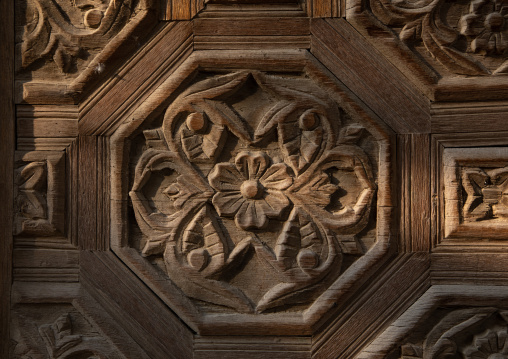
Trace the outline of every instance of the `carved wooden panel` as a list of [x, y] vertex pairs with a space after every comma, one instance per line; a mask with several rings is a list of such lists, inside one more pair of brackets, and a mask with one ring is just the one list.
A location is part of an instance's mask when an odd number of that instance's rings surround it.
[[140, 45], [142, 34], [139, 30], [144, 26], [150, 28], [149, 22], [153, 19], [154, 4], [152, 0], [132, 1], [87, 1], [32, 0], [16, 2], [16, 37], [18, 57], [16, 63], [18, 87], [18, 102], [24, 100], [30, 102], [49, 103], [72, 103], [77, 100], [85, 88], [100, 81], [101, 77], [111, 73], [118, 61], [115, 57], [122, 56]]
[[65, 229], [64, 217], [65, 199], [65, 160], [63, 152], [45, 151], [35, 151], [17, 154], [15, 182], [16, 187], [15, 198], [15, 205], [16, 213], [14, 234], [26, 236], [41, 236], [64, 235]]
[[492, 89], [506, 83], [505, 75], [507, 67], [505, 9], [505, 2], [496, 0], [488, 1], [422, 1], [354, 0], [348, 10], [348, 14], [357, 28], [375, 44], [386, 55], [390, 54], [399, 60], [395, 62], [399, 69], [412, 79], [432, 98], [438, 100], [449, 100], [478, 99], [483, 95], [469, 96], [460, 90], [479, 86], [488, 91], [483, 96], [488, 98], [494, 96], [500, 99], [504, 97]]
[[[327, 290], [353, 284], [348, 277], [373, 265], [382, 258], [391, 239], [386, 226], [391, 222], [390, 153], [390, 138], [364, 114], [358, 113], [349, 106], [345, 94], [325, 92], [319, 67], [296, 52], [292, 54], [294, 70], [274, 66], [271, 71], [261, 71], [250, 68], [223, 73], [211, 65], [219, 60], [212, 52], [187, 61], [203, 67], [204, 58], [208, 62], [207, 71], [181, 73], [168, 79], [156, 96], [150, 97], [133, 115], [139, 119], [122, 124], [112, 138], [112, 207], [114, 222], [120, 224], [113, 228], [112, 247], [174, 310], [178, 311], [203, 328], [215, 324], [220, 315], [232, 317], [245, 313], [243, 327], [265, 321], [275, 328], [284, 326], [286, 321], [301, 322], [303, 328], [316, 320], [331, 306]], [[173, 286], [179, 287], [185, 298], [167, 294]], [[186, 86], [174, 94], [172, 89], [185, 77]], [[263, 61], [280, 59], [280, 54], [265, 54]], [[254, 54], [244, 66], [261, 59]], [[165, 106], [154, 114], [147, 109]], [[283, 316], [258, 314], [284, 312]], [[175, 98], [168, 106], [165, 97]]]
[[508, 358], [507, 321], [508, 246], [506, 240], [508, 210], [507, 37], [507, 3], [495, 0], [276, 0], [27, 0], [0, 2], [0, 59], [5, 68], [0, 71], [0, 146], [3, 156], [0, 192], [0, 300], [0, 358], [314, 358], [478, 358]]

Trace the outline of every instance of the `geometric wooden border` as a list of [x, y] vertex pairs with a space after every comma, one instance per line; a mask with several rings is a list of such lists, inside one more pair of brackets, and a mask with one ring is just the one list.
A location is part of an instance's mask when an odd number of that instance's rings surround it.
[[[452, 203], [445, 200], [451, 198], [453, 189], [446, 180], [453, 172], [453, 168], [458, 164], [474, 165], [476, 163], [480, 163], [488, 156], [493, 157], [489, 162], [496, 162], [501, 163], [508, 158], [508, 132], [474, 132], [467, 133], [435, 134], [431, 136], [431, 147], [432, 169], [431, 192], [434, 199], [432, 205], [432, 240], [434, 251], [447, 252], [469, 251], [474, 248], [478, 251], [486, 251], [505, 252], [508, 248], [508, 243], [499, 239], [506, 238], [505, 225], [498, 223], [489, 226], [489, 230], [495, 232], [487, 238], [483, 235], [482, 226], [486, 226], [482, 222], [472, 223], [460, 223], [447, 214], [459, 214], [458, 209], [451, 207]], [[449, 224], [451, 229], [445, 233], [445, 223]], [[463, 234], [467, 233], [467, 237]]]
[[488, 166], [503, 167], [508, 164], [508, 147], [490, 147], [486, 148], [444, 148], [442, 163], [444, 194], [444, 239], [455, 238], [480, 239], [484, 238], [487, 231], [489, 239], [508, 239], [508, 223], [504, 222], [488, 223], [492, 221], [461, 222], [460, 217], [460, 201], [458, 194], [461, 186], [457, 178], [457, 171], [462, 167], [473, 167]]

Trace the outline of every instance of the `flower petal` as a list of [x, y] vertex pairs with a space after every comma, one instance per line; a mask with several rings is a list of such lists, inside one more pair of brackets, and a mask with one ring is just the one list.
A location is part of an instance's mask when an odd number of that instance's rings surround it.
[[242, 151], [236, 156], [235, 161], [236, 166], [239, 172], [242, 173], [245, 179], [259, 179], [265, 171], [268, 165], [269, 161], [268, 157], [265, 153], [261, 152], [254, 152]]
[[238, 211], [241, 206], [245, 201], [244, 197], [242, 196], [240, 192], [234, 191], [230, 191], [226, 192], [219, 192], [214, 195], [212, 199], [212, 202], [220, 216], [232, 216]]
[[257, 202], [258, 211], [260, 211], [270, 218], [279, 218], [284, 210], [289, 206], [290, 202], [288, 198], [282, 193], [278, 191], [268, 191], [265, 197]]
[[266, 215], [263, 211], [258, 211], [256, 207], [256, 201], [246, 200], [238, 211], [235, 217], [235, 222], [237, 226], [245, 230], [250, 229], [261, 229], [266, 227], [268, 223], [268, 219]]
[[243, 181], [242, 175], [238, 171], [233, 164], [227, 163], [218, 163], [209, 174], [208, 177], [210, 185], [217, 191], [238, 191]]
[[260, 183], [266, 188], [272, 189], [283, 190], [287, 188], [291, 185], [293, 181], [288, 172], [288, 168], [284, 163], [279, 163], [271, 166], [266, 171], [260, 179]]

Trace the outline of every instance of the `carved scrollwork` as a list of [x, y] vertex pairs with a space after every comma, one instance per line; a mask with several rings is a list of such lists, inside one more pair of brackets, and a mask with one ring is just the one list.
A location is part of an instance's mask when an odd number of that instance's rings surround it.
[[[161, 127], [144, 131], [144, 150], [137, 161], [130, 196], [138, 225], [144, 236], [139, 248], [145, 256], [164, 256], [164, 270], [189, 298], [242, 312], [262, 312], [308, 303], [340, 274], [343, 257], [351, 247], [341, 244], [342, 236], [349, 241], [367, 226], [376, 191], [376, 186], [370, 156], [359, 143], [372, 141], [366, 129], [353, 123], [341, 124], [341, 111], [327, 95], [304, 79], [288, 77], [284, 78], [255, 71], [242, 71], [203, 79], [189, 87], [168, 107]], [[235, 280], [245, 272], [263, 279], [253, 292], [248, 285]], [[258, 269], [249, 269], [250, 259], [255, 255]]]
[[508, 357], [508, 312], [494, 308], [474, 308], [457, 310], [446, 315], [427, 335], [422, 345], [410, 343], [401, 346], [401, 359], [419, 358], [426, 359], [453, 358], [480, 359], [499, 359]]
[[86, 50], [103, 46], [124, 27], [133, 13], [136, 2], [129, 0], [30, 0], [27, 2], [26, 15], [27, 21], [24, 27], [23, 40], [21, 47], [21, 64], [24, 69], [41, 59], [48, 59], [54, 62], [63, 73], [75, 72], [76, 59], [89, 57]]
[[452, 73], [463, 75], [474, 75], [503, 74], [507, 73], [508, 63], [506, 59], [508, 52], [508, 26], [506, 22], [508, 8], [503, 0], [472, 0], [467, 2], [461, 1], [453, 2], [441, 0], [397, 1], [387, 0], [365, 0], [362, 6], [370, 12], [377, 26], [394, 35], [401, 45], [406, 47], [413, 51], [427, 54], [438, 62]]

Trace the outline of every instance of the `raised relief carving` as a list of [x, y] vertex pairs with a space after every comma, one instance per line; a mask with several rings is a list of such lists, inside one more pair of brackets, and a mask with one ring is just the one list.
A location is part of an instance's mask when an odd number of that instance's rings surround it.
[[24, 69], [41, 59], [54, 61], [60, 71], [67, 73], [76, 71], [76, 62], [78, 58], [84, 59], [88, 57], [88, 50], [103, 46], [117, 33], [119, 32], [131, 16], [134, 4], [132, 0], [28, 0], [26, 11], [26, 22], [23, 35], [21, 49], [21, 64]]
[[35, 151], [23, 153], [17, 152], [15, 179], [16, 188], [15, 199], [15, 235], [50, 236], [64, 233], [64, 207], [65, 185], [65, 164], [63, 152], [45, 151]]
[[356, 123], [322, 90], [304, 77], [270, 74], [255, 71], [241, 71], [222, 75], [206, 75], [179, 95], [167, 109], [162, 122], [155, 122], [134, 140], [131, 149], [132, 174], [130, 196], [136, 220], [131, 227], [131, 244], [163, 271], [189, 297], [208, 310], [219, 308], [241, 312], [259, 312], [298, 309], [309, 305], [350, 265], [370, 248], [375, 241], [375, 205], [379, 145], [367, 129]]
[[410, 359], [455, 358], [478, 359], [499, 359], [508, 357], [508, 312], [494, 308], [473, 308], [456, 310], [444, 316], [440, 322], [428, 332], [422, 343], [406, 343], [400, 349], [400, 359]]
[[507, 55], [508, 45], [508, 27], [506, 23], [508, 11], [506, 3], [502, 0], [482, 0], [460, 1], [430, 0], [410, 1], [374, 0], [355, 0], [353, 7], [359, 14], [361, 10], [365, 16], [365, 20], [374, 24], [395, 37], [399, 47], [415, 53], [417, 57], [431, 63], [437, 61], [438, 65], [433, 67], [440, 73], [442, 67], [455, 74], [464, 75], [496, 75], [508, 73]]
[[[115, 347], [99, 334], [80, 313], [66, 305], [70, 311], [62, 313], [61, 309], [51, 306], [44, 306], [42, 313], [39, 306], [26, 306], [22, 310], [18, 309], [14, 318], [11, 330], [12, 336], [11, 358], [17, 359], [38, 358], [60, 359], [87, 358], [105, 359], [110, 358], [121, 358]], [[53, 321], [44, 323], [47, 318], [57, 316]]]
[[444, 200], [445, 210], [445, 237], [480, 237], [487, 236], [486, 229], [489, 237], [501, 239], [508, 237], [504, 233], [508, 225], [507, 219], [508, 211], [508, 153], [506, 148], [447, 148], [444, 152], [444, 166], [443, 177], [445, 192]]

